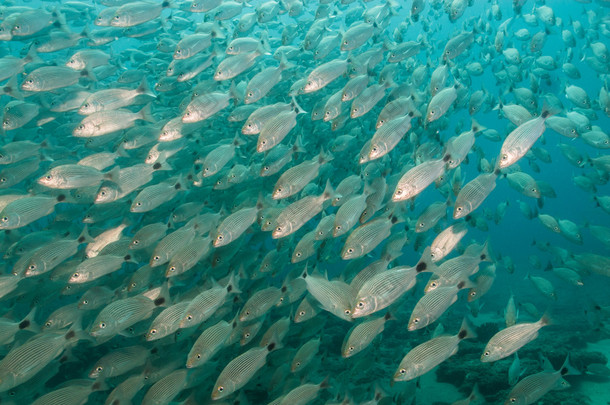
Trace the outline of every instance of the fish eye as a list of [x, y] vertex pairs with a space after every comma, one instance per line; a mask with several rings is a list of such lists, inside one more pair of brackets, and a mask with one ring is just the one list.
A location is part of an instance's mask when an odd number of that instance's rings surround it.
[[403, 375], [406, 374], [406, 369], [402, 368], [404, 369], [400, 369], [399, 372], [399, 373]]
[[119, 20], [120, 18], [120, 16], [119, 15], [115, 15], [114, 18], [115, 20]]
[[20, 25], [16, 25], [14, 28], [18, 30], [20, 30], [21, 26]]
[[141, 202], [137, 202], [136, 204], [137, 206], [141, 206], [143, 204]]
[[35, 270], [36, 268], [36, 264], [30, 264], [32, 265], [28, 266], [28, 270]]
[[485, 353], [484, 351], [484, 356], [489, 356], [490, 354], [489, 350], [488, 352], [487, 350]]
[[155, 256], [154, 255], [153, 260], [156, 261], [160, 260], [160, 256]]
[[103, 371], [103, 367], [102, 366], [98, 366], [97, 368], [96, 366], [96, 370], [95, 368], [96, 372], [100, 373], [99, 372]]
[[460, 212], [464, 209], [463, 208], [462, 206], [458, 206], [457, 208], [456, 206], [456, 210], [459, 212]]
[[82, 304], [87, 305], [88, 304], [88, 300], [84, 300], [83, 299]]
[[403, 192], [403, 190], [401, 189], [397, 189], [395, 194], [397, 195], [401, 195]]
[[354, 249], [353, 248], [349, 248], [348, 250], [347, 248], [347, 253], [353, 253], [354, 251]]
[[472, 291], [470, 294], [471, 298], [472, 297], [476, 296], [477, 292], [476, 291]]
[[513, 397], [514, 398], [510, 398], [509, 401], [512, 403], [516, 403], [517, 399]]
[[105, 322], [101, 322], [99, 325], [100, 328], [103, 329], [106, 327], [106, 323]]
[[347, 309], [345, 311], [344, 309], [344, 313], [347, 315], [350, 315], [351, 314], [351, 310]]
[[190, 321], [193, 319], [193, 316], [189, 314], [189, 316], [188, 314], [186, 318], [189, 322]]
[[201, 357], [201, 354], [197, 353], [199, 354], [196, 355], [197, 359], [201, 359], [202, 355]]
[[303, 316], [307, 313], [303, 310], [299, 312], [300, 317], [301, 316]]
[[170, 266], [172, 267], [169, 267], [168, 271], [170, 272], [174, 272], [176, 269], [176, 267], [174, 266]]
[[218, 386], [217, 389], [218, 392], [222, 392], [224, 391], [224, 387], [222, 386]]
[[282, 228], [280, 227], [276, 227], [276, 231], [278, 232], [282, 231]]
[[26, 83], [29, 84], [33, 84], [34, 83], [32, 79], [28, 79], [27, 81], [26, 79]]
[[502, 154], [501, 158], [502, 160], [506, 160], [508, 159], [508, 155], [506, 154]]
[[153, 335], [157, 333], [157, 329], [151, 329], [150, 331], [150, 335], [151, 334]]
[[419, 323], [420, 319], [418, 318], [414, 318], [413, 321], [414, 325], [415, 324]]
[[302, 253], [300, 252], [296, 252], [295, 255], [297, 257], [301, 257]]
[[348, 349], [350, 352], [354, 351], [355, 349], [355, 347], [353, 346], [349, 346]]
[[53, 323], [53, 322], [49, 320], [49, 322], [48, 320], [45, 324], [46, 327], [51, 327]]
[[246, 332], [244, 335], [244, 336], [246, 339], [250, 338], [250, 334], [251, 336], [250, 332]]

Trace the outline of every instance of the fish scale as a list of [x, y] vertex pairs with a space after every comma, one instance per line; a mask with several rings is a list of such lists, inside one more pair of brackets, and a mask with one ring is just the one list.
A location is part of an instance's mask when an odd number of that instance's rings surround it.
[[[92, 329], [90, 333], [94, 336], [112, 336], [142, 320], [146, 319], [151, 316], [155, 305], [152, 300], [144, 296], [134, 296], [122, 300], [114, 301], [102, 309], [93, 323], [94, 327], [100, 329]], [[103, 328], [101, 323], [105, 323]]]
[[[395, 375], [394, 380], [399, 381], [407, 381], [421, 375], [426, 373], [456, 353], [458, 349], [458, 344], [461, 339], [457, 336], [440, 336], [432, 339], [417, 346], [413, 349], [404, 357], [399, 366], [399, 370]], [[411, 375], [405, 374], [406, 378], [401, 377], [400, 369], [413, 369], [414, 371]]]
[[421, 297], [414, 308], [409, 321], [409, 325], [408, 329], [412, 331], [423, 328], [437, 320], [451, 305], [457, 301], [457, 294], [459, 291], [460, 287], [454, 285], [449, 286], [439, 287]]
[[493, 173], [482, 173], [463, 187], [459, 192], [454, 205], [453, 219], [458, 219], [467, 215], [479, 207], [482, 203], [494, 189], [496, 185], [497, 174]]
[[162, 403], [170, 403], [174, 397], [175, 397], [185, 388], [187, 384], [188, 370], [180, 369], [181, 370], [176, 370], [156, 382], [147, 392], [142, 400], [143, 405], [150, 405]]
[[392, 201], [402, 201], [414, 197], [426, 188], [436, 179], [444, 173], [446, 162], [442, 159], [432, 160], [420, 164], [411, 169], [401, 177], [392, 197]]
[[341, 252], [341, 257], [345, 260], [362, 256], [370, 252], [384, 240], [390, 236], [393, 224], [391, 219], [381, 217], [362, 225], [352, 231], [348, 237]]
[[55, 358], [59, 356], [69, 342], [65, 336], [65, 332], [56, 333], [52, 332], [48, 332], [34, 338], [10, 351], [0, 362], [0, 392], [4, 392], [31, 379], [36, 373], [44, 368]]
[[189, 368], [198, 367], [202, 365], [221, 349], [231, 333], [233, 327], [230, 323], [221, 320], [216, 324], [203, 331], [193, 345], [187, 357], [186, 367]]
[[226, 287], [217, 286], [204, 291], [195, 297], [184, 312], [184, 316], [179, 324], [181, 328], [189, 327], [201, 323], [214, 314], [214, 313], [224, 302], [228, 292]]
[[368, 320], [354, 326], [352, 330], [347, 334], [342, 347], [342, 357], [350, 357], [366, 348], [384, 329], [385, 322], [389, 318], [386, 316]]
[[156, 317], [153, 321], [147, 334], [146, 335], [146, 340], [149, 341], [158, 340], [175, 332], [179, 329], [179, 325], [183, 315], [190, 303], [187, 301], [183, 301], [166, 308], [160, 313]]
[[214, 390], [212, 394], [212, 399], [219, 399], [232, 393], [243, 386], [253, 377], [255, 373], [265, 365], [267, 356], [276, 344], [272, 343], [267, 347], [256, 347], [249, 350], [230, 361], [220, 374], [214, 386]]
[[243, 309], [240, 312], [239, 317], [240, 321], [252, 320], [262, 316], [270, 309], [277, 304], [281, 295], [281, 291], [275, 287], [268, 287], [268, 288], [255, 292], [244, 305]]
[[548, 324], [548, 319], [544, 317], [537, 322], [516, 324], [498, 332], [491, 338], [487, 344], [483, 354], [480, 361], [487, 362], [499, 360], [512, 354], [537, 337], [539, 329]]
[[164, 237], [155, 247], [149, 263], [151, 267], [156, 267], [168, 262], [183, 245], [190, 243], [195, 238], [196, 230], [194, 226], [185, 226]]
[[120, 348], [105, 355], [96, 362], [89, 374], [89, 378], [108, 378], [120, 375], [145, 364], [149, 350], [142, 346], [130, 346]]
[[335, 217], [333, 233], [333, 237], [338, 237], [348, 232], [353, 226], [357, 224], [359, 219], [367, 204], [366, 201], [369, 193], [364, 193], [360, 195], [352, 197], [343, 204], [337, 211]]
[[323, 277], [308, 275], [303, 277], [307, 285], [307, 289], [312, 296], [321, 304], [324, 309], [345, 320], [351, 321], [351, 288], [346, 284], [342, 282], [332, 282]]
[[322, 211], [324, 202], [333, 197], [334, 194], [328, 181], [325, 191], [318, 196], [307, 196], [300, 199], [284, 208], [275, 220], [275, 228], [272, 233], [272, 238], [276, 239], [285, 237], [295, 232], [315, 216]]
[[403, 137], [411, 128], [411, 121], [412, 115], [409, 114], [404, 116], [395, 118], [385, 124], [376, 131], [371, 140], [369, 155], [371, 160], [380, 158], [394, 149]]
[[181, 274], [191, 269], [210, 252], [210, 238], [208, 237], [203, 238], [199, 237], [195, 237], [190, 243], [188, 243], [178, 250], [170, 260], [165, 274], [167, 278], [170, 277]]

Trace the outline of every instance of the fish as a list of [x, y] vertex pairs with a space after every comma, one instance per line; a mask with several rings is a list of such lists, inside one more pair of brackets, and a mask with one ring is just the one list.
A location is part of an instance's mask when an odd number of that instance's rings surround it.
[[548, 315], [545, 315], [536, 322], [530, 323], [522, 323], [513, 325], [496, 333], [488, 342], [481, 357], [481, 361], [486, 362], [493, 362], [509, 356], [531, 341], [537, 338], [539, 329], [550, 324], [550, 319]]
[[565, 389], [570, 387], [569, 383], [562, 377], [565, 375], [580, 374], [569, 365], [569, 355], [561, 367], [556, 371], [550, 366], [551, 370], [547, 370], [525, 377], [512, 388], [504, 404], [532, 404], [549, 391], [553, 389]]
[[269, 353], [279, 348], [279, 342], [272, 341], [266, 347], [255, 347], [236, 357], [228, 363], [222, 371], [214, 384], [214, 388], [211, 395], [213, 400], [221, 399], [233, 393], [242, 387], [253, 377], [255, 373], [265, 365]]
[[464, 320], [458, 334], [451, 336], [439, 336], [421, 344], [411, 349], [401, 361], [396, 371], [393, 376], [393, 381], [409, 381], [427, 373], [427, 372], [457, 353], [459, 344], [462, 340], [477, 337], [465, 320]]

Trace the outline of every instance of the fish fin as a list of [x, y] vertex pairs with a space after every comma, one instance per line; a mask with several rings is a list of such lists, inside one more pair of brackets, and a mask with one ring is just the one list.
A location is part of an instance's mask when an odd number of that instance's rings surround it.
[[322, 195], [323, 195], [324, 200], [333, 199], [337, 197], [337, 195], [334, 190], [331, 184], [330, 179], [329, 178], [326, 183], [326, 185]]
[[139, 115], [141, 119], [148, 122], [154, 123], [156, 122], [153, 116], [152, 117], [151, 103], [150, 103], [146, 105], [137, 113]]
[[426, 272], [430, 273], [435, 273], [438, 271], [438, 267], [432, 260], [431, 253], [431, 249], [428, 245], [424, 250], [420, 259], [415, 266], [417, 273]]
[[139, 95], [143, 95], [150, 96], [156, 98], [156, 94], [154, 94], [150, 88], [146, 79], [146, 76], [144, 76], [140, 84], [136, 89], [136, 93]]
[[462, 322], [461, 327], [457, 335], [460, 340], [474, 338], [478, 337], [477, 336], [476, 332], [472, 329], [472, 325], [468, 322], [467, 318], [465, 317]]
[[542, 316], [538, 322], [542, 325], [540, 326], [545, 326], [552, 325], [553, 323], [552, 318], [551, 320], [550, 314], [547, 310]]
[[83, 229], [77, 238], [77, 241], [80, 243], [90, 243], [94, 241], [94, 239], [89, 235], [88, 231], [88, 227], [86, 224], [83, 228]]
[[103, 174], [104, 179], [118, 184], [120, 169], [117, 165], [114, 168], [104, 173]]
[[39, 324], [35, 322], [35, 317], [38, 307], [34, 306], [30, 312], [23, 318], [19, 324], [19, 330], [27, 330], [36, 333], [40, 332], [40, 328]]
[[301, 114], [302, 113], [307, 114], [308, 112], [303, 109], [297, 102], [294, 96], [292, 98], [291, 105], [294, 109], [297, 114]]

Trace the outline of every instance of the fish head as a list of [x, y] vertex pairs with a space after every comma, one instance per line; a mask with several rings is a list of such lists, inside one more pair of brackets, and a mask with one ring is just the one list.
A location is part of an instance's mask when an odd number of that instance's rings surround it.
[[412, 191], [412, 187], [407, 184], [403, 185], [399, 184], [395, 190], [392, 196], [392, 201], [402, 201], [407, 199], [411, 197]]
[[129, 27], [130, 23], [129, 13], [125, 13], [117, 12], [112, 18], [110, 21], [110, 25], [116, 27]]
[[527, 398], [523, 394], [512, 395], [508, 394], [510, 395], [508, 399], [507, 398], [503, 405], [526, 405], [528, 402]]
[[410, 331], [414, 331], [423, 328], [429, 324], [429, 320], [430, 316], [427, 314], [418, 314], [414, 312], [412, 314], [408, 324], [408, 330]]
[[114, 335], [116, 327], [115, 322], [109, 319], [98, 318], [91, 328], [89, 332], [91, 336], [96, 337], [106, 337]]
[[68, 283], [83, 283], [89, 280], [89, 273], [76, 271], [70, 277], [68, 281]]
[[413, 367], [403, 366], [402, 363], [394, 374], [393, 379], [393, 381], [408, 381], [416, 377], [417, 376], [415, 373], [415, 368]]
[[364, 254], [364, 247], [360, 245], [354, 244], [349, 244], [346, 242], [341, 252], [341, 256], [343, 260], [348, 260], [360, 257]]
[[73, 57], [68, 60], [65, 65], [75, 70], [82, 70], [86, 67], [84, 62], [81, 58]]
[[250, 104], [255, 102], [259, 100], [262, 96], [259, 88], [255, 88], [251, 89], [249, 88], [244, 97], [244, 103], [246, 104]]
[[184, 114], [181, 119], [183, 123], [192, 123], [200, 121], [200, 115], [193, 108], [189, 106], [186, 110]]
[[181, 48], [183, 47], [177, 46], [173, 54], [173, 59], [178, 60], [186, 59], [190, 57], [191, 56], [187, 49], [185, 49]]
[[369, 154], [368, 153], [369, 160], [372, 160], [377, 159], [383, 156], [388, 153], [387, 147], [385, 144], [376, 142], [372, 142], [370, 145]]
[[34, 258], [32, 258], [28, 264], [24, 275], [26, 277], [30, 277], [35, 276], [41, 274], [44, 270], [44, 263], [39, 262]]
[[272, 147], [276, 145], [276, 143], [273, 137], [259, 136], [257, 143], [257, 152], [261, 153], [271, 149]]
[[105, 369], [104, 365], [101, 363], [97, 363], [90, 371], [88, 375], [90, 379], [91, 378], [97, 378], [104, 375]]
[[247, 135], [252, 135], [257, 134], [261, 131], [259, 127], [255, 122], [251, 120], [247, 120], [242, 128], [242, 134]]
[[359, 297], [356, 302], [352, 311], [351, 317], [354, 318], [362, 317], [371, 314], [375, 311], [377, 306], [375, 298], [371, 296], [366, 296], [362, 297]]
[[213, 389], [211, 396], [212, 400], [216, 400], [221, 399], [232, 394], [236, 389], [235, 385], [231, 380], [226, 379], [225, 381], [217, 381]]
[[456, 203], [455, 207], [454, 208], [453, 218], [455, 219], [459, 219], [464, 217], [468, 215], [472, 210], [471, 203], [464, 201], [465, 202]]
[[42, 185], [49, 187], [55, 187], [60, 183], [60, 179], [55, 174], [51, 172], [47, 172], [47, 173], [38, 179], [37, 182]]
[[110, 202], [115, 201], [119, 194], [118, 185], [114, 184], [112, 185], [106, 185], [101, 187], [96, 196], [94, 202], [96, 204], [106, 203]]
[[308, 93], [316, 91], [323, 87], [319, 80], [316, 80], [316, 78], [312, 78], [310, 77], [305, 84], [304, 88], [303, 86], [303, 91], [304, 93]]
[[73, 132], [73, 136], [78, 137], [86, 137], [93, 136], [95, 132], [95, 126], [90, 122], [81, 122], [78, 126], [74, 128]]
[[517, 161], [520, 157], [515, 152], [511, 151], [502, 151], [499, 157], [498, 162], [498, 166], [500, 169], [505, 168], [511, 165]]
[[85, 101], [80, 107], [78, 111], [80, 115], [81, 114], [84, 115], [88, 115], [98, 111], [100, 110], [96, 107], [95, 103], [89, 101]]
[[37, 91], [40, 89], [41, 85], [40, 81], [35, 75], [31, 74], [24, 79], [24, 80], [21, 85], [21, 89], [27, 91]]
[[484, 350], [484, 351], [479, 359], [483, 362], [493, 362], [500, 359], [504, 357], [500, 352], [500, 348], [497, 347], [492, 345], [488, 345]]
[[428, 282], [424, 289], [424, 293], [427, 293], [434, 290], [443, 285], [442, 280], [438, 277], [434, 278], [431, 278]]

